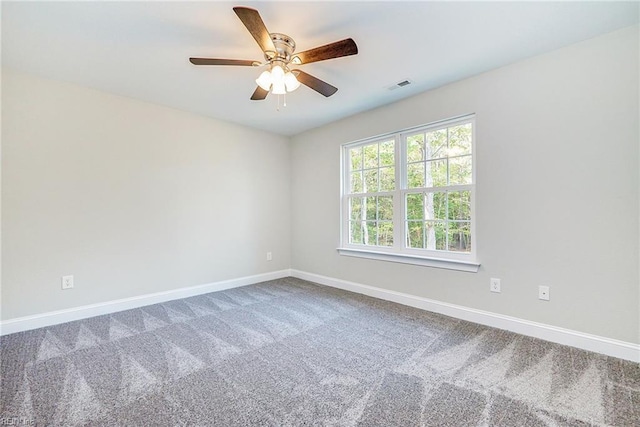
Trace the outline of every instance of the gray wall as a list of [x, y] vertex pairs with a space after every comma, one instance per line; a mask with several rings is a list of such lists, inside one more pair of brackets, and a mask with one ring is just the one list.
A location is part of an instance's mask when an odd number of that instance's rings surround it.
[[[639, 167], [638, 27], [635, 26], [434, 90], [391, 105], [342, 120], [292, 138], [292, 268], [351, 281], [639, 344]], [[481, 270], [476, 274], [339, 256], [340, 145], [346, 142], [469, 113], [476, 113], [477, 157], [477, 247]], [[502, 294], [489, 293], [489, 277], [502, 278]], [[537, 300], [537, 285], [550, 285], [550, 302]]]
[[[2, 319], [12, 318], [285, 269], [290, 267], [290, 139], [182, 112], [63, 83], [40, 79], [8, 70], [2, 73]], [[61, 275], [75, 276], [75, 289], [61, 291]], [[273, 261], [266, 262], [266, 251], [273, 251]]]

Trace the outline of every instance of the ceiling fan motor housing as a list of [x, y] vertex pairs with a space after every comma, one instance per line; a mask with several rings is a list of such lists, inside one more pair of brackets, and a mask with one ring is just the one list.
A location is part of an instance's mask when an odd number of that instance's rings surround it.
[[284, 61], [286, 63], [290, 62], [292, 54], [295, 50], [296, 45], [294, 40], [290, 37], [284, 34], [278, 33], [270, 33], [270, 36], [277, 51], [271, 56], [272, 52], [265, 52], [265, 58], [267, 61], [278, 60]]

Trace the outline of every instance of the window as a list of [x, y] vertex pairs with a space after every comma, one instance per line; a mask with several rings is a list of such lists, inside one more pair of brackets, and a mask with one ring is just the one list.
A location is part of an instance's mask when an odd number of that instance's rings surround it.
[[475, 188], [474, 169], [474, 116], [467, 116], [406, 130], [393, 134], [343, 145], [342, 236], [341, 254], [469, 271], [477, 271], [479, 265], [475, 260], [475, 241], [473, 208]]

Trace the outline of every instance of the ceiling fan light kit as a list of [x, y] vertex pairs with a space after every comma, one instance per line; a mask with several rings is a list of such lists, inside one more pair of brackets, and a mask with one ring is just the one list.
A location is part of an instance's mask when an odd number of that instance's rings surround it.
[[257, 10], [245, 7], [233, 7], [234, 11], [254, 38], [264, 53], [265, 62], [261, 63], [257, 61], [230, 59], [208, 58], [190, 58], [190, 62], [195, 65], [265, 66], [269, 66], [267, 70], [263, 71], [255, 81], [258, 86], [251, 97], [251, 100], [264, 100], [268, 94], [281, 95], [294, 91], [303, 84], [328, 98], [339, 89], [315, 77], [300, 70], [290, 69], [288, 65], [299, 65], [358, 54], [358, 48], [354, 41], [350, 38], [305, 51], [294, 55], [296, 45], [293, 39], [285, 34], [268, 32]]
[[256, 81], [259, 86], [266, 91], [272, 90], [270, 91], [276, 95], [283, 95], [286, 93], [295, 91], [300, 85], [294, 74], [285, 66], [283, 66], [277, 63], [272, 63], [271, 70], [267, 70], [262, 72]]

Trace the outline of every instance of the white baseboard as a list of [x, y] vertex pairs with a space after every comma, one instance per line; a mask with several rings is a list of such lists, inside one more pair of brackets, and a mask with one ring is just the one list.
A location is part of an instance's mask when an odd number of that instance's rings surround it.
[[58, 324], [140, 307], [163, 302], [234, 288], [290, 276], [290, 269], [282, 270], [239, 278], [161, 292], [94, 304], [35, 315], [11, 319], [0, 322], [0, 335], [4, 335]]
[[321, 284], [382, 299], [476, 323], [498, 328], [549, 341], [640, 363], [640, 345], [503, 315], [438, 301], [394, 291], [297, 270], [285, 270], [278, 271], [167, 291], [133, 297], [29, 316], [11, 319], [0, 322], [0, 335], [4, 335], [92, 317], [182, 298], [239, 287], [270, 280], [291, 276]]
[[291, 270], [291, 275], [298, 278], [333, 287], [378, 298], [480, 324], [497, 328], [549, 341], [640, 363], [640, 345], [585, 333], [499, 314], [433, 300], [412, 295], [306, 272], [297, 270]]

